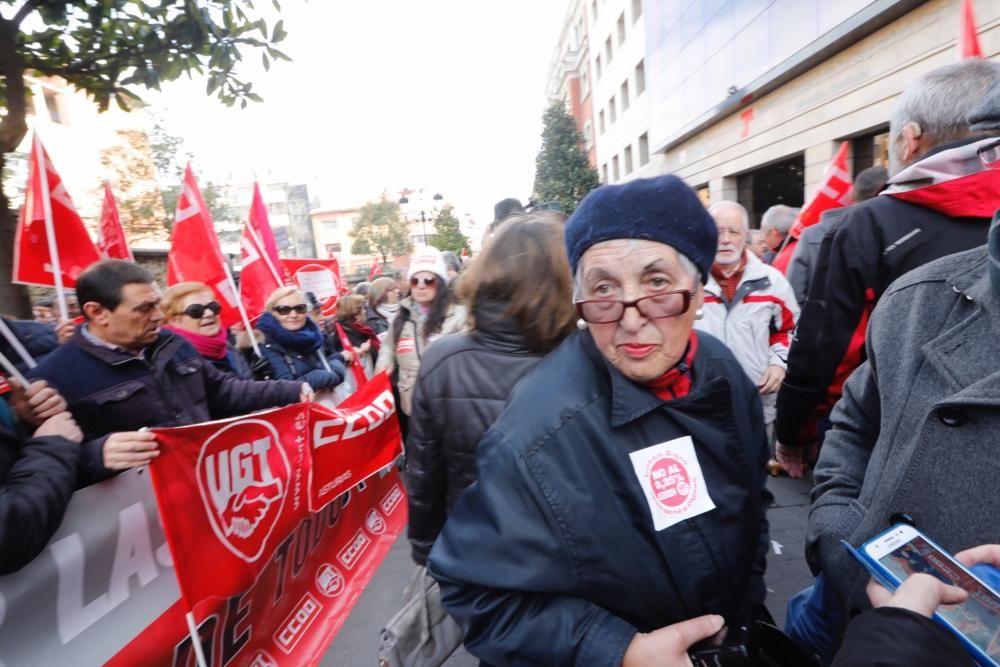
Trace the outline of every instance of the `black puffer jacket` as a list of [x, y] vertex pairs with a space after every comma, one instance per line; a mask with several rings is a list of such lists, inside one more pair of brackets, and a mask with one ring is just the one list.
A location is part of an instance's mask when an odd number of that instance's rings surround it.
[[542, 357], [541, 353], [530, 350], [514, 322], [503, 317], [503, 305], [494, 303], [477, 307], [475, 314], [477, 329], [468, 333], [445, 337], [428, 349], [423, 359], [415, 389], [411, 428], [407, 441], [407, 483], [409, 495], [409, 533], [414, 561], [423, 565], [447, 515], [465, 489], [476, 479], [475, 452], [480, 439], [501, 413], [515, 384], [531, 370]]

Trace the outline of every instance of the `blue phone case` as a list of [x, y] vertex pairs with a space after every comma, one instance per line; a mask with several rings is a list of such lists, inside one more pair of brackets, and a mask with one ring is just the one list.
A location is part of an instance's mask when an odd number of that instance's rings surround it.
[[[860, 548], [856, 549], [845, 540], [841, 540], [842, 545], [872, 576], [878, 583], [891, 591], [895, 591], [902, 582], [891, 572], [865, 552], [865, 548], [870, 544], [880, 539], [893, 530], [900, 528], [904, 524], [896, 524], [887, 530], [863, 543]], [[984, 667], [1000, 667], [998, 663], [994, 661], [937, 613], [932, 617], [956, 636], [978, 663]], [[942, 548], [924, 534], [916, 532], [933, 547], [948, 557], [959, 567], [967, 572], [989, 590], [1000, 597], [1000, 593], [959, 562], [947, 551]]]

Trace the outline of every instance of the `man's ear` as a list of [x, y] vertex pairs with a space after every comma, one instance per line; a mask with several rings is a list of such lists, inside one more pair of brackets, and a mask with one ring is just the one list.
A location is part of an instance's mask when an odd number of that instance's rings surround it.
[[902, 162], [907, 164], [917, 159], [927, 150], [923, 144], [924, 132], [919, 124], [911, 121], [905, 124], [901, 131], [900, 137], [902, 145]]
[[100, 325], [105, 325], [110, 311], [106, 308], [97, 302], [90, 301], [83, 304], [81, 309], [85, 316], [87, 321]]

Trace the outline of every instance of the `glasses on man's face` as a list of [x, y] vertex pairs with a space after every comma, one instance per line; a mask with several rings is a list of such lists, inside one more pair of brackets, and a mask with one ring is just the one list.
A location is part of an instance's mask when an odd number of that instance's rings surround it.
[[212, 301], [206, 304], [192, 304], [188, 306], [182, 311], [184, 315], [194, 319], [201, 319], [204, 315], [205, 311], [208, 310], [217, 316], [221, 311], [221, 304], [217, 301]]
[[647, 319], [662, 319], [676, 317], [686, 313], [695, 294], [690, 290], [677, 290], [652, 295], [629, 301], [610, 299], [583, 300], [575, 302], [578, 314], [586, 322], [596, 324], [613, 323], [618, 322], [623, 318], [626, 308], [635, 307], [641, 316]]
[[428, 277], [411, 277], [410, 282], [411, 287], [416, 287], [423, 282], [423, 285], [427, 287], [431, 287], [436, 285], [438, 280], [436, 276], [432, 276]]
[[1000, 139], [978, 149], [977, 154], [985, 168], [992, 169], [1000, 169]]
[[292, 306], [284, 305], [280, 305], [274, 306], [273, 310], [280, 315], [286, 316], [294, 312], [297, 314], [303, 315], [308, 312], [308, 306], [305, 304], [297, 304]]

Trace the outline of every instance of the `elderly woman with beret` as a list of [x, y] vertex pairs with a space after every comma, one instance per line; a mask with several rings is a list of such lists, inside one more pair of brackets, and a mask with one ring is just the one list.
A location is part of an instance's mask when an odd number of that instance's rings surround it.
[[460, 499], [429, 555], [429, 572], [441, 583], [443, 606], [463, 625], [467, 649], [491, 665], [688, 665], [688, 647], [729, 624], [744, 620], [764, 599], [763, 571], [767, 544], [765, 469], [767, 451], [759, 393], [730, 352], [715, 337], [692, 330], [717, 245], [717, 229], [694, 192], [673, 176], [600, 187], [587, 196], [568, 221], [565, 235], [581, 326], [517, 385], [506, 408], [477, 449], [479, 478]]

